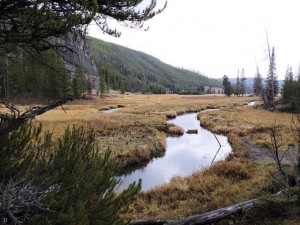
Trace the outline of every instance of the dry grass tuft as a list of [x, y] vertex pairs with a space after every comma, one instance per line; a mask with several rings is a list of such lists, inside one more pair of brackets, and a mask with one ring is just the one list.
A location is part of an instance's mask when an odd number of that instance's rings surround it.
[[180, 136], [184, 134], [184, 129], [180, 127], [173, 124], [168, 124], [168, 127], [167, 132], [169, 135], [173, 135]]
[[291, 114], [274, 112], [270, 112], [250, 107], [239, 107], [231, 109], [227, 107], [226, 109], [205, 113], [200, 113], [201, 125], [217, 133], [221, 133], [226, 134], [234, 132], [241, 137], [245, 137], [252, 141], [252, 143], [257, 144], [263, 146], [270, 146], [270, 139], [267, 133], [267, 129], [271, 127], [276, 123], [279, 127], [279, 133], [284, 137], [283, 144], [286, 145], [289, 143], [294, 143], [294, 137], [290, 129], [291, 118], [292, 118]]
[[236, 158], [240, 159], [240, 160], [244, 158], [248, 158], [250, 155], [249, 149], [244, 145], [241, 138], [237, 133], [233, 131], [227, 135], [229, 143], [231, 144], [233, 150], [226, 158], [227, 161], [229, 161]]
[[146, 192], [142, 192], [139, 196], [133, 208], [133, 213], [127, 216], [134, 219], [148, 218], [167, 219], [176, 219], [202, 213], [222, 207], [227, 206], [256, 197], [263, 190], [270, 180], [269, 175], [269, 171], [273, 169], [267, 165], [263, 167], [256, 165], [251, 166], [248, 170], [242, 163], [236, 162], [230, 162], [228, 165], [227, 162], [216, 163], [213, 167], [208, 168], [201, 172], [196, 172], [187, 177], [175, 177], [167, 184], [159, 186]]
[[175, 111], [166, 111], [168, 112], [158, 113], [159, 114], [165, 115], [168, 119], [171, 119], [176, 118], [177, 114], [177, 112]]
[[251, 166], [247, 163], [236, 160], [232, 160], [230, 161], [222, 161], [218, 162], [213, 165], [208, 169], [207, 169], [202, 173], [205, 175], [216, 175], [220, 177], [223, 177], [230, 180], [243, 180], [251, 178], [251, 169], [250, 171]]

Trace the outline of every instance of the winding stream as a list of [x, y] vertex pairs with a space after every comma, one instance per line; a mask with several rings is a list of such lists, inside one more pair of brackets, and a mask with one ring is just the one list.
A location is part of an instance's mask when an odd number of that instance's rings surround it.
[[199, 134], [189, 134], [185, 133], [183, 136], [177, 137], [167, 137], [167, 147], [165, 155], [163, 157], [154, 159], [142, 169], [138, 169], [130, 173], [120, 177], [122, 182], [120, 188], [121, 189], [127, 188], [129, 184], [142, 178], [142, 190], [144, 191], [152, 188], [156, 186], [170, 181], [173, 176], [185, 176], [190, 174], [211, 164], [213, 160], [219, 160], [224, 159], [229, 152], [231, 152], [231, 147], [226, 137], [221, 135], [216, 135], [222, 147], [219, 150], [219, 145], [213, 133], [201, 127], [199, 122], [197, 119], [197, 113], [191, 113], [178, 116], [169, 122], [181, 127], [186, 131], [189, 129], [197, 129]]

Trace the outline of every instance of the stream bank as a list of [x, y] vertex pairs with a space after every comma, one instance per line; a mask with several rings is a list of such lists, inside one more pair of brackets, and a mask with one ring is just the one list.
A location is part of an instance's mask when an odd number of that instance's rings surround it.
[[[217, 161], [225, 158], [232, 150], [226, 136], [221, 135], [217, 135], [217, 140], [213, 133], [201, 127], [198, 119], [197, 121], [197, 113], [188, 113], [176, 117], [175, 119], [169, 120], [169, 122], [184, 129], [185, 133], [179, 137], [167, 137], [167, 147], [165, 155], [160, 158], [156, 158], [152, 160], [144, 167], [123, 175], [119, 177], [122, 181], [120, 189], [126, 188], [131, 183], [140, 179], [142, 179], [142, 190], [145, 191], [150, 189], [156, 186], [170, 181], [173, 176], [185, 176], [211, 165], [213, 160]], [[197, 133], [191, 134], [185, 132], [192, 129], [197, 131]], [[218, 141], [222, 144], [220, 149]]]

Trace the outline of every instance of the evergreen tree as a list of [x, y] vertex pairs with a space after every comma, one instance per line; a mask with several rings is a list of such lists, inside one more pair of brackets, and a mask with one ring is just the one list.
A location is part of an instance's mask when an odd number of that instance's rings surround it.
[[125, 86], [123, 81], [121, 80], [120, 84], [120, 88], [121, 94], [125, 94]]
[[274, 46], [272, 49], [272, 53], [268, 53], [270, 54], [270, 58], [269, 69], [268, 74], [266, 79], [265, 90], [266, 101], [268, 105], [272, 106], [273, 110], [275, 107], [275, 97], [277, 96], [278, 92], [278, 83], [276, 70], [275, 53]]
[[246, 80], [244, 68], [243, 68], [241, 72], [241, 76], [240, 87], [240, 93], [243, 97], [244, 94], [246, 94]]
[[100, 95], [102, 98], [106, 90], [106, 84], [105, 80], [104, 73], [100, 74], [99, 75], [100, 79], [99, 83], [99, 87]]
[[92, 85], [91, 80], [89, 77], [86, 81], [86, 85], [88, 94], [92, 94]]
[[31, 48], [39, 51], [43, 51], [51, 49], [55, 49], [59, 46], [53, 44], [51, 37], [60, 37], [70, 32], [84, 35], [87, 27], [93, 20], [103, 32], [119, 37], [121, 33], [109, 27], [107, 21], [108, 18], [113, 19], [125, 23], [130, 27], [140, 29], [143, 27], [143, 23], [161, 12], [164, 8], [156, 11], [156, 0], [151, 0], [147, 7], [143, 10], [136, 10], [144, 0], [129, 0], [119, 1], [115, 0], [105, 1], [99, 1], [79, 0], [68, 1], [54, 0], [50, 1], [14, 0], [0, 0], [0, 53], [7, 53], [17, 46], [24, 48]]
[[[46, 98], [51, 99], [55, 99], [66, 98], [72, 95], [73, 95], [73, 93], [70, 75], [67, 71], [66, 67], [61, 57], [60, 57], [53, 51], [48, 51], [42, 53], [43, 60], [46, 61], [52, 65], [54, 65], [52, 67], [44, 66], [45, 74], [44, 81], [46, 83], [41, 83], [40, 86], [44, 89], [43, 94], [44, 92], [43, 97]], [[40, 67], [44, 67], [41, 65], [40, 63]]]
[[235, 91], [235, 95], [239, 97], [240, 95], [240, 87], [241, 83], [240, 85], [239, 70], [238, 73], [236, 80]]
[[1, 157], [0, 172], [0, 220], [7, 224], [19, 224], [25, 221], [29, 225], [44, 224], [52, 225], [87, 224], [116, 225], [126, 224], [120, 215], [128, 211], [129, 207], [140, 189], [140, 183], [131, 185], [125, 190], [115, 193], [120, 181], [116, 176], [120, 168], [120, 164], [111, 160], [109, 151], [102, 156], [96, 144], [94, 132], [87, 132], [80, 128], [67, 129], [63, 137], [54, 142], [49, 133], [44, 135], [44, 139], [40, 139], [41, 127], [36, 127], [26, 124], [17, 130], [0, 137], [0, 153]]
[[296, 96], [297, 90], [297, 83], [294, 79], [292, 69], [292, 67], [288, 67], [286, 73], [284, 83], [282, 87], [282, 97], [285, 103], [288, 103], [295, 104], [296, 98], [297, 100], [297, 94]]
[[257, 66], [257, 71], [255, 76], [254, 81], [253, 87], [254, 93], [256, 96], [260, 96], [261, 95], [263, 90], [262, 83], [262, 77], [259, 71], [259, 69]]
[[21, 52], [17, 53], [14, 57], [11, 57], [11, 64], [9, 68], [10, 76], [10, 80], [9, 87], [11, 90], [12, 95], [15, 96], [21, 93], [24, 93], [25, 91], [25, 80], [26, 78], [25, 73], [25, 69], [27, 65], [25, 64], [25, 60], [24, 58], [26, 54], [21, 50], [19, 51]]
[[223, 78], [223, 82], [224, 94], [228, 96], [229, 97], [231, 96], [232, 92], [232, 87], [227, 75], [224, 75]]
[[75, 96], [80, 96], [84, 94], [86, 92], [87, 88], [87, 83], [85, 75], [83, 69], [81, 67], [77, 67], [76, 70], [75, 75], [72, 82], [73, 82], [73, 91]]
[[[13, 54], [8, 62], [6, 69], [8, 76], [7, 89], [10, 90], [11, 99], [15, 99], [24, 98], [23, 95], [28, 93], [38, 99], [40, 98], [49, 99], [57, 99], [72, 95], [72, 91], [70, 85], [70, 76], [67, 71], [63, 61], [55, 52], [51, 50], [38, 53], [34, 52], [29, 53], [21, 49]], [[1, 61], [0, 66], [1, 68]]]

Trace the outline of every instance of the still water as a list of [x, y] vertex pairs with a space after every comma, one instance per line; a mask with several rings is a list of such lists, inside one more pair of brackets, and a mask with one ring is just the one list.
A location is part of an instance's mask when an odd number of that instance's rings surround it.
[[112, 109], [107, 110], [103, 110], [100, 112], [107, 113], [113, 113], [115, 111], [119, 110], [119, 108], [114, 108]]
[[174, 176], [185, 176], [205, 167], [211, 165], [212, 160], [219, 160], [224, 159], [229, 152], [231, 152], [231, 147], [226, 136], [216, 135], [222, 147], [219, 150], [219, 145], [213, 133], [201, 127], [200, 123], [197, 119], [197, 113], [191, 113], [178, 116], [174, 119], [170, 120], [171, 123], [181, 127], [186, 131], [189, 129], [198, 129], [198, 134], [189, 134], [185, 133], [183, 136], [177, 137], [167, 137], [167, 147], [165, 155], [163, 157], [154, 159], [142, 169], [138, 169], [128, 174], [121, 176], [122, 183], [119, 189], [124, 189], [131, 183], [140, 179], [142, 179], [142, 190], [144, 191], [152, 188], [160, 184], [166, 183]]

